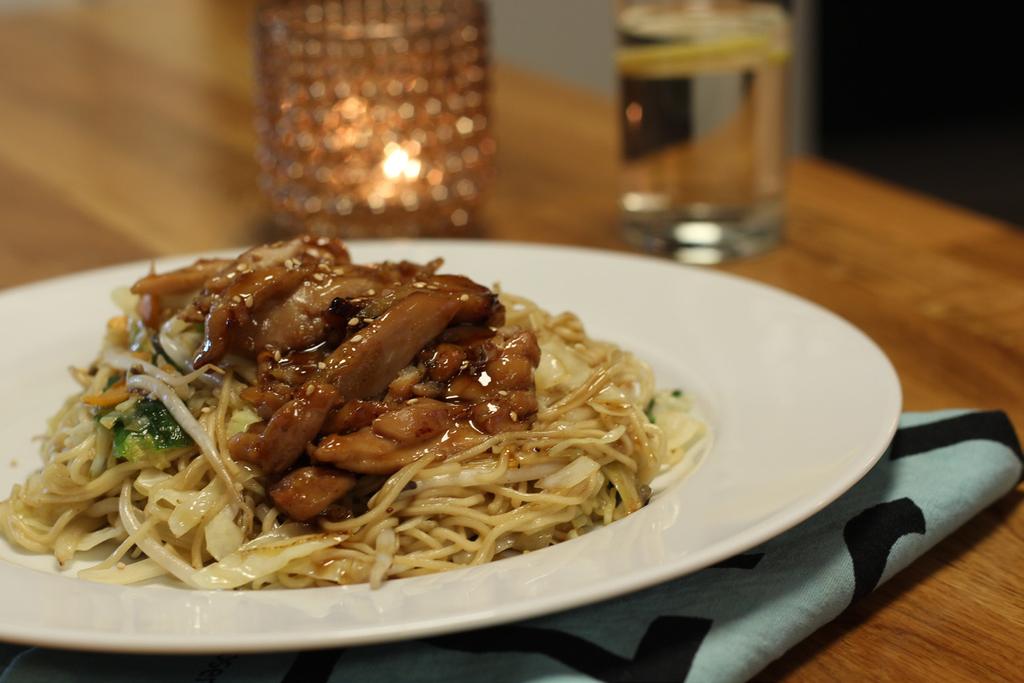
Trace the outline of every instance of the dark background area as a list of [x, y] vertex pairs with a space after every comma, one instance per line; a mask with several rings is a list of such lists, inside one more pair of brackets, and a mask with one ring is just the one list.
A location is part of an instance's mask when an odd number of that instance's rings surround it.
[[939, 4], [825, 1], [819, 4], [819, 153], [826, 158], [1024, 227], [1024, 81], [1019, 68], [1024, 62], [1020, 24], [1010, 18], [1014, 3]]

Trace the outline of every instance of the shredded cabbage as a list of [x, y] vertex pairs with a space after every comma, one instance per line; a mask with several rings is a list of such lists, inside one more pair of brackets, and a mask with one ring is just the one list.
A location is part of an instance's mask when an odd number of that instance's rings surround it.
[[535, 379], [537, 391], [539, 398], [548, 393], [553, 389], [560, 386], [566, 389], [572, 389], [580, 386], [587, 381], [592, 371], [591, 367], [587, 363], [579, 354], [557, 337], [552, 337], [544, 341], [541, 345], [541, 356], [539, 364], [535, 372]]
[[111, 293], [111, 298], [114, 304], [127, 316], [134, 317], [136, 313], [139, 297], [131, 292], [130, 287], [117, 287]]
[[178, 316], [173, 316], [161, 326], [158, 337], [161, 348], [175, 366], [181, 368], [192, 369], [192, 359], [203, 338], [202, 332], [196, 329], [194, 325], [181, 320]]
[[155, 495], [154, 500], [167, 500], [176, 506], [167, 521], [168, 527], [176, 537], [180, 537], [196, 526], [213, 508], [221, 498], [223, 494], [223, 486], [219, 479], [214, 479], [200, 491], [187, 491], [161, 490]]
[[136, 477], [134, 484], [135, 489], [141, 494], [148, 497], [152, 494], [153, 489], [172, 477], [170, 473], [154, 468], [142, 470]]
[[208, 552], [219, 561], [239, 549], [244, 542], [244, 536], [242, 530], [234, 523], [234, 516], [229, 506], [224, 506], [203, 529]]
[[649, 412], [653, 422], [661, 428], [666, 440], [667, 456], [664, 464], [671, 466], [679, 462], [690, 448], [707, 434], [706, 424], [691, 414], [692, 407], [690, 399], [679, 392], [664, 391], [657, 394], [654, 398]]
[[257, 544], [253, 542], [244, 545], [215, 564], [209, 565], [194, 573], [192, 584], [205, 589], [233, 589], [282, 570], [292, 561], [338, 544], [344, 540], [344, 536], [333, 534], [310, 534], [296, 538]]
[[227, 429], [227, 435], [230, 437], [245, 431], [252, 424], [262, 420], [252, 409], [246, 407], [233, 412], [228, 422]]
[[560, 470], [541, 479], [537, 483], [538, 487], [545, 490], [562, 489], [569, 489], [587, 479], [600, 470], [600, 465], [588, 456], [581, 456], [576, 458]]

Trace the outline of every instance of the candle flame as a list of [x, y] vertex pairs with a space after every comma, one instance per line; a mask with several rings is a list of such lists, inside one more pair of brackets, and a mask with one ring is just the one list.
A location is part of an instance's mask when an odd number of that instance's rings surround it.
[[391, 142], [385, 149], [386, 156], [381, 165], [383, 173], [388, 179], [395, 180], [402, 178], [413, 180], [419, 177], [422, 167], [422, 163], [419, 159], [410, 156], [409, 152], [401, 146]]

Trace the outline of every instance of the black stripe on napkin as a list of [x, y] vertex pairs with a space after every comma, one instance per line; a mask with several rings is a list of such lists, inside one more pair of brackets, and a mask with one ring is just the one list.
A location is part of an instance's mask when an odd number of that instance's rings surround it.
[[280, 683], [327, 683], [343, 651], [339, 649], [332, 650], [308, 651], [298, 653]]
[[1006, 446], [1024, 461], [1019, 440], [1006, 414], [1001, 411], [989, 411], [985, 412], [972, 412], [935, 422], [898, 429], [892, 443], [890, 459], [896, 459], [921, 453], [975, 439], [995, 441]]
[[853, 564], [855, 584], [851, 600], [851, 604], [876, 588], [883, 574], [893, 547], [899, 539], [908, 534], [924, 534], [926, 530], [926, 520], [920, 507], [909, 498], [880, 503], [864, 510], [848, 521], [843, 530], [843, 537]]
[[719, 569], [742, 569], [749, 570], [755, 568], [764, 556], [764, 553], [745, 553], [733, 556], [710, 566], [710, 568]]
[[493, 652], [519, 652], [543, 654], [578, 672], [608, 683], [628, 683], [639, 682], [658, 683], [684, 680], [689, 672], [693, 658], [712, 625], [711, 619], [696, 617], [660, 616], [650, 624], [632, 659], [624, 658], [589, 641], [569, 633], [554, 630], [516, 625], [510, 625], [433, 638], [426, 642], [441, 648], [479, 654]]

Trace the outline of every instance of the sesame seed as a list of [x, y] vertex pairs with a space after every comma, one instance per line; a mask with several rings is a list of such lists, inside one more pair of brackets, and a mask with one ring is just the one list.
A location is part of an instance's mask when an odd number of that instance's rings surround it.
[[305, 391], [305, 395], [307, 396], [311, 396], [314, 391], [314, 385], [311, 384], [306, 387]]
[[464, 294], [459, 297], [459, 300], [464, 302], [469, 301], [469, 296], [468, 294]]
[[354, 326], [359, 324], [359, 320], [357, 317], [353, 317], [349, 319], [348, 324], [350, 326]]
[[510, 417], [513, 422], [519, 421], [518, 420], [518, 416], [517, 412], [513, 411], [510, 412]]
[[273, 353], [273, 358], [274, 356], [275, 361], [280, 362], [282, 358], [280, 350], [275, 349]]
[[499, 390], [498, 393], [501, 396], [507, 396], [508, 394], [509, 393], [505, 390]]
[[328, 368], [326, 363], [322, 361], [317, 363], [317, 368], [321, 370]]
[[234, 295], [233, 297], [232, 295], [231, 301], [237, 304], [242, 302], [242, 298], [238, 295]]
[[316, 245], [323, 247], [323, 246], [327, 246], [329, 242], [328, 238], [324, 237], [319, 237], [316, 241]]
[[245, 263], [240, 263], [236, 265], [235, 270], [236, 270], [241, 273], [244, 273], [247, 267]]
[[359, 342], [363, 340], [363, 336], [361, 334], [357, 334], [352, 337], [350, 341], [355, 342]]
[[346, 270], [342, 267], [334, 267], [333, 272], [337, 275], [344, 275]]
[[370, 296], [372, 296], [376, 294], [376, 290], [375, 289], [371, 289], [367, 291], [367, 295]]
[[415, 282], [414, 284], [413, 282], [413, 287], [421, 289], [425, 287], [426, 287], [426, 283], [420, 282]]
[[326, 278], [324, 274], [319, 272], [318, 272], [313, 275], [313, 279], [318, 282], [323, 282]]
[[247, 308], [252, 308], [254, 305], [254, 296], [251, 294], [243, 294], [242, 298]]
[[371, 318], [363, 318], [362, 321], [367, 324], [371, 323], [374, 320]]

